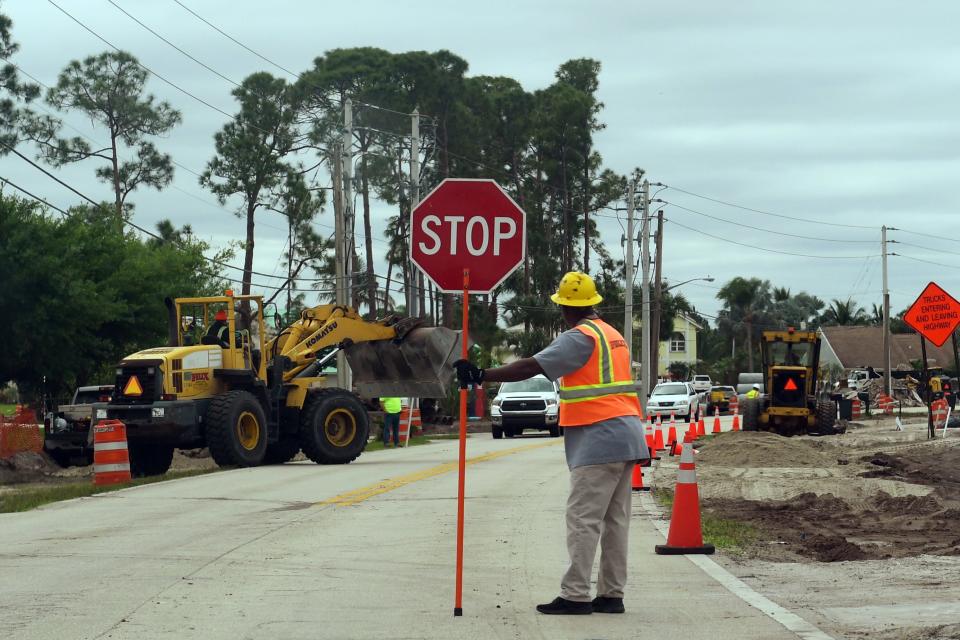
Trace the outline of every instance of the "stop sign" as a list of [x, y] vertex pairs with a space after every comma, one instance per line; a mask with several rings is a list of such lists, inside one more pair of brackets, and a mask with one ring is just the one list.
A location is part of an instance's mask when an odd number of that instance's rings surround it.
[[457, 179], [447, 178], [412, 211], [410, 248], [411, 260], [445, 293], [462, 292], [464, 270], [469, 269], [469, 293], [489, 294], [523, 261], [525, 253], [525, 213], [495, 181], [487, 179]]

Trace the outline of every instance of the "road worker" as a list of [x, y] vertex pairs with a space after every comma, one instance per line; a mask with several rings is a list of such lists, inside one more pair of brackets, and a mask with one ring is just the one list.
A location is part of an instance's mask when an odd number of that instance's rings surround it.
[[206, 335], [207, 338], [215, 338], [217, 342], [223, 348], [229, 348], [229, 326], [227, 320], [227, 312], [224, 310], [218, 310], [215, 315], [215, 320], [208, 329]]
[[746, 393], [746, 398], [751, 399], [755, 399], [760, 397], [760, 384], [753, 384], [752, 388]]
[[[559, 598], [535, 608], [545, 614], [624, 613], [623, 598], [627, 577], [628, 534], [631, 509], [631, 474], [635, 463], [650, 457], [644, 439], [640, 405], [631, 371], [630, 352], [622, 335], [599, 317], [593, 306], [602, 301], [591, 278], [582, 272], [567, 272], [551, 300], [560, 306], [563, 320], [570, 328], [539, 353], [504, 366], [483, 370], [463, 359], [455, 364], [462, 387], [485, 382], [513, 382], [541, 374], [552, 380], [560, 380], [559, 425], [564, 428], [566, 460], [570, 471], [570, 490], [566, 511], [567, 542], [570, 564], [562, 579]], [[590, 588], [592, 568], [598, 544], [602, 547], [596, 597], [591, 600]]]

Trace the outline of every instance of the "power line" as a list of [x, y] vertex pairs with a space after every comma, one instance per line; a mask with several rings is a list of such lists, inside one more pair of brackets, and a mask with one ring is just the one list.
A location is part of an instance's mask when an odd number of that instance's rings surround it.
[[661, 183], [656, 183], [679, 192], [699, 198], [720, 204], [759, 214], [813, 224], [837, 227], [875, 230], [875, 227], [867, 225], [856, 225], [833, 222], [828, 222], [812, 219], [781, 214], [749, 207], [707, 196], [690, 191], [674, 186]]
[[107, 0], [110, 4], [150, 33], [183, 55], [220, 78], [237, 87], [241, 86], [239, 83], [219, 72], [181, 48], [148, 26], [127, 11], [113, 0]]
[[[221, 114], [233, 120], [234, 116], [197, 96], [146, 66], [138, 61], [135, 61], [137, 65], [149, 73], [180, 92], [196, 101]], [[53, 0], [46, 0], [53, 6], [74, 22], [95, 37], [117, 52], [121, 52], [121, 49], [116, 46], [61, 7]]]
[[[210, 21], [200, 15], [179, 0], [172, 0], [178, 5], [197, 19], [235, 44], [267, 63], [295, 78], [306, 81], [305, 74], [292, 71], [253, 49], [236, 38], [232, 36]], [[378, 110], [408, 117], [412, 114], [394, 110], [389, 108], [364, 102], [354, 99], [353, 104], [359, 105]], [[420, 118], [435, 121], [438, 120], [432, 116], [424, 114], [420, 114]], [[321, 89], [317, 85], [307, 82], [308, 85], [316, 89]]]
[[952, 269], [960, 269], [960, 266], [950, 265], [928, 260], [914, 257], [909, 255], [898, 253], [891, 253], [888, 255], [901, 257], [917, 262]]
[[670, 219], [671, 223], [688, 230], [717, 240], [744, 247], [771, 253], [799, 257], [819, 259], [854, 259], [859, 260], [869, 256], [860, 255], [856, 256], [837, 256], [815, 255], [790, 252], [772, 249], [744, 243], [714, 235], [682, 224]]
[[843, 243], [857, 243], [878, 244], [879, 240], [867, 240], [847, 239], [829, 238], [809, 236], [787, 233], [754, 226], [719, 217], [686, 207], [678, 204], [663, 200], [658, 200], [664, 204], [670, 206], [704, 217], [717, 221], [736, 226], [766, 233], [794, 238], [826, 242]]

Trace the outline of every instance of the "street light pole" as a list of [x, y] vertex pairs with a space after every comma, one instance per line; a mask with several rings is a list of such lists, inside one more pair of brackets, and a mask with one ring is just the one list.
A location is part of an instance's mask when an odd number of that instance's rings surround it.
[[627, 225], [625, 255], [625, 291], [624, 328], [623, 333], [629, 352], [631, 372], [633, 365], [633, 291], [632, 282], [634, 277], [633, 260], [634, 209], [635, 187], [635, 180], [630, 180], [628, 188], [627, 217]]
[[[650, 356], [651, 347], [650, 306], [650, 245], [649, 210], [650, 199], [649, 194], [649, 181], [645, 179], [642, 186], [641, 262], [642, 270], [642, 300], [641, 381], [640, 400], [643, 411], [646, 415], [647, 397], [650, 390], [651, 367]], [[633, 193], [631, 189], [631, 200], [630, 205], [632, 208]], [[628, 282], [628, 288], [632, 289], [632, 282]], [[628, 240], [631, 244], [634, 240], [632, 236]]]

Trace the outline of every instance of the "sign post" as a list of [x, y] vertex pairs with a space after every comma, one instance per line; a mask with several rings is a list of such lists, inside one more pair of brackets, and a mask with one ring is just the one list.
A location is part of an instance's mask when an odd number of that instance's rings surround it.
[[931, 281], [917, 299], [904, 315], [904, 321], [918, 332], [921, 343], [923, 395], [928, 407], [928, 438], [933, 438], [935, 434], [935, 426], [933, 412], [933, 395], [929, 376], [925, 340], [929, 340], [938, 347], [942, 346], [960, 324], [960, 302], [935, 283]]
[[[410, 259], [443, 293], [462, 293], [462, 309], [461, 358], [469, 358], [469, 294], [489, 294], [524, 261], [526, 230], [524, 212], [496, 182], [486, 179], [451, 179], [447, 178], [424, 199], [411, 212]], [[460, 390], [456, 559], [454, 616], [462, 616], [462, 590], [464, 543], [466, 446], [468, 389], [463, 386]]]

